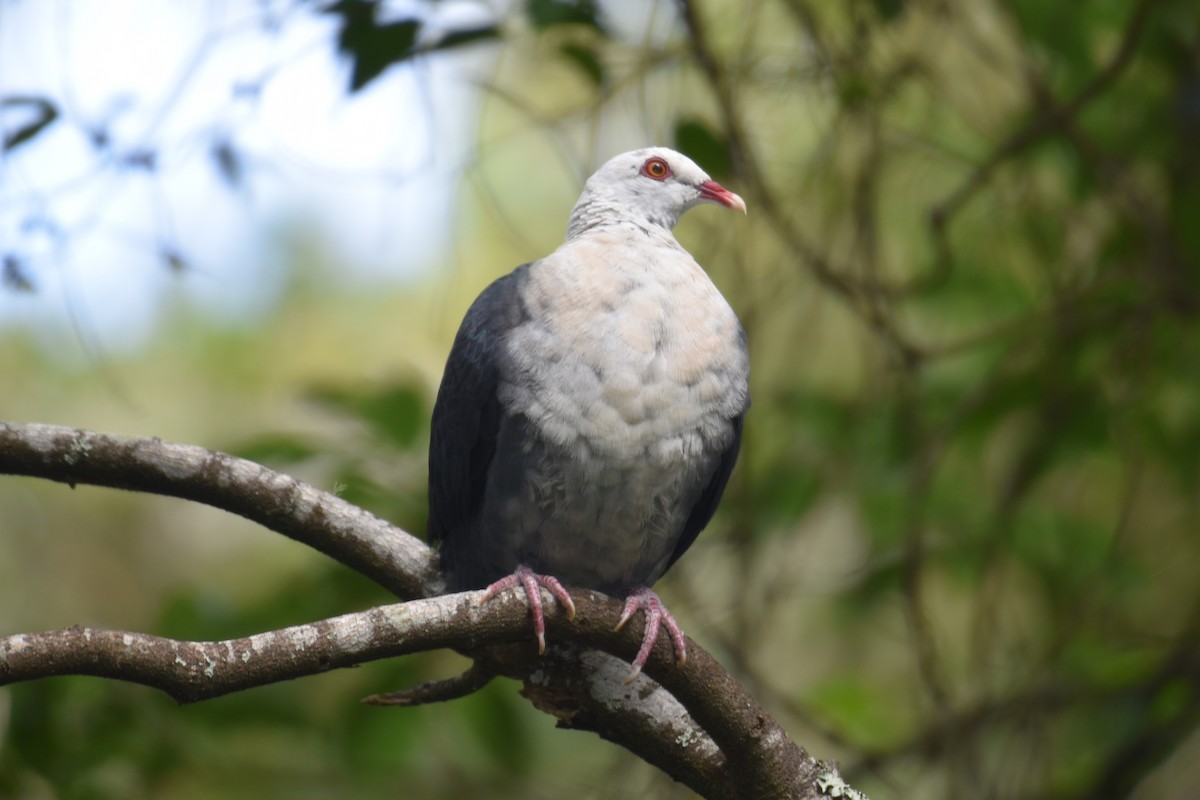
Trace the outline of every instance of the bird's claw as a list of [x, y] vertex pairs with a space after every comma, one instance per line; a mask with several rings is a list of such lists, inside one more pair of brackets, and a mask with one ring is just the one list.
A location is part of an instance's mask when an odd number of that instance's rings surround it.
[[644, 612], [646, 620], [642, 644], [632, 664], [631, 672], [624, 682], [626, 686], [633, 682], [641, 672], [657, 640], [660, 627], [665, 627], [671, 640], [678, 664], [682, 666], [686, 661], [686, 641], [682, 630], [673, 616], [666, 608], [656, 593], [646, 587], [639, 587], [629, 594], [624, 605], [621, 616], [614, 630], [618, 631], [640, 610]]
[[540, 588], [545, 588], [566, 611], [569, 620], [574, 620], [576, 611], [574, 604], [568, 592], [557, 579], [552, 576], [536, 573], [525, 565], [519, 565], [515, 572], [489, 585], [480, 600], [480, 605], [487, 603], [502, 591], [519, 586], [525, 593], [533, 620], [535, 637], [538, 643], [538, 654], [543, 654], [545, 650], [545, 625]]

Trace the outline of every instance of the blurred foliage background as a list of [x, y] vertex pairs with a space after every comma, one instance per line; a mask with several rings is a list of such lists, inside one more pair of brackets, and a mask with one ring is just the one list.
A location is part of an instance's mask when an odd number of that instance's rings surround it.
[[[129, 353], [52, 358], [34, 331], [6, 329], [0, 336], [0, 419], [49, 422], [191, 442], [255, 458], [344, 495], [416, 533], [423, 532], [426, 422], [448, 344], [468, 302], [488, 280], [555, 247], [583, 178], [611, 153], [652, 142], [680, 147], [749, 202], [746, 220], [701, 208], [676, 231], [740, 312], [751, 337], [753, 403], [741, 462], [713, 525], [659, 587], [689, 633], [714, 652], [815, 756], [839, 759], [848, 780], [875, 798], [1193, 798], [1200, 779], [1200, 9], [1192, 0], [1102, 0], [1075, 4], [1010, 0], [702, 0], [652, 3], [531, 1], [484, 6], [490, 20], [430, 31], [421, 16], [452, 3], [386, 7], [356, 1], [296, 3], [292, 15], [321, 15], [344, 62], [350, 95], [391, 81], [395, 67], [470, 53], [487, 66], [471, 82], [479, 102], [474, 144], [456, 204], [454, 245], [428, 274], [387, 288], [343, 280], [343, 258], [300, 226], [279, 226], [287, 286], [269, 309], [230, 328], [189, 306], [186, 268], [153, 336]], [[0, 798], [686, 797], [690, 794], [630, 756], [589, 735], [558, 732], [504, 681], [445, 707], [382, 710], [359, 706], [359, 697], [454, 672], [462, 659], [442, 652], [318, 677], [182, 708], [146, 689], [94, 680], [54, 679], [0, 690]], [[388, 602], [387, 593], [293, 543], [221, 513], [174, 501], [9, 477], [0, 482], [0, 627], [6, 633], [87, 623], [191, 638], [226, 638]], [[0, 102], [25, 114], [5, 129], [5, 161], [22, 159], [49, 129], [71, 124], [58, 97], [2, 94]], [[16, 237], [0, 243], [6, 293], [37, 293], [37, 275]], [[111, 175], [154, 170], [112, 159]], [[212, 167], [229, 171], [236, 148]]]

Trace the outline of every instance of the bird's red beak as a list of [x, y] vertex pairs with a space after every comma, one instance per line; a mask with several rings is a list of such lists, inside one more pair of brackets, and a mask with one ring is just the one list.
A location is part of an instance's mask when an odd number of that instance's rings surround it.
[[726, 189], [714, 180], [708, 180], [699, 185], [700, 199], [718, 203], [727, 207], [739, 210], [745, 214], [747, 210], [744, 200], [738, 195]]

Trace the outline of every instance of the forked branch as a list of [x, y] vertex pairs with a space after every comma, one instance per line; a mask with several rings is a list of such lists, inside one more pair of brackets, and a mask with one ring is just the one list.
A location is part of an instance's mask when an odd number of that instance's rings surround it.
[[585, 590], [572, 591], [578, 613], [574, 622], [555, 612], [546, 619], [552, 647], [540, 658], [530, 636], [526, 604], [510, 592], [481, 607], [478, 592], [428, 597], [441, 588], [435, 555], [423, 542], [334, 496], [248, 461], [197, 447], [113, 436], [55, 426], [0, 424], [0, 472], [164, 494], [203, 502], [250, 518], [341, 561], [411, 601], [217, 643], [182, 641], [141, 633], [77, 627], [0, 637], [0, 685], [58, 675], [90, 675], [145, 684], [186, 703], [369, 661], [447, 647], [468, 654], [479, 663], [475, 677], [500, 674], [523, 681], [525, 697], [565, 727], [591, 730], [637, 754], [706, 797], [820, 798], [830, 786], [840, 786], [834, 768], [819, 763], [789, 739], [784, 731], [707, 652], [689, 640], [687, 665], [677, 666], [669, 643], [661, 640], [639, 680], [627, 687], [628, 663], [641, 641], [639, 625], [614, 632], [621, 604], [603, 595]]

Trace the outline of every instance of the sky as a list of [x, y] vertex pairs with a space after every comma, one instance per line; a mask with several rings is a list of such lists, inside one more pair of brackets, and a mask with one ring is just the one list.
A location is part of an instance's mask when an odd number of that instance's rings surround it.
[[[488, 46], [473, 46], [394, 68], [357, 95], [346, 96], [349, 68], [334, 51], [334, 18], [294, 10], [295, 3], [260, 0], [165, 2], [161, 0], [0, 0], [0, 98], [49, 97], [63, 115], [28, 144], [0, 155], [0, 254], [17, 256], [35, 291], [0, 290], [0, 334], [17, 327], [30, 330], [49, 352], [81, 354], [91, 348], [111, 354], [136, 348], [152, 335], [171, 297], [181, 297], [218, 321], [236, 325], [269, 307], [287, 280], [281, 231], [305, 230], [345, 257], [345, 281], [401, 282], [433, 265], [451, 237], [456, 187], [472, 144], [474, 104], [463, 73], [486, 62]], [[422, 5], [457, 19], [487, 21], [487, 11], [476, 3]], [[31, 116], [27, 106], [0, 106], [0, 128], [10, 133]], [[235, 182], [217, 165], [224, 143], [238, 154]], [[152, 151], [153, 169], [117, 166]], [[104, 131], [106, 148], [95, 146], [95, 131]]]

